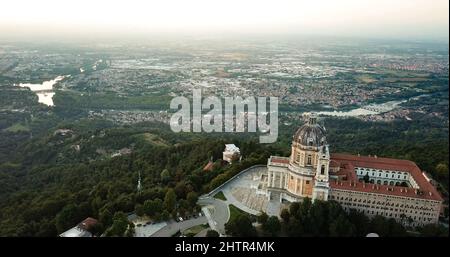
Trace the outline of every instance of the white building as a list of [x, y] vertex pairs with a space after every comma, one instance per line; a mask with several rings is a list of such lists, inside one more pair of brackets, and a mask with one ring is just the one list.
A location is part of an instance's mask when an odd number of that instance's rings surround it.
[[414, 162], [388, 158], [372, 157], [343, 154], [330, 154], [329, 147], [326, 141], [325, 129], [318, 124], [315, 115], [308, 115], [306, 124], [300, 127], [293, 137], [291, 153], [290, 157], [271, 156], [267, 163], [268, 171], [267, 192], [269, 199], [272, 195], [280, 195], [280, 201], [285, 200], [289, 202], [300, 201], [307, 197], [313, 200], [333, 200], [339, 202], [345, 210], [355, 209], [370, 217], [380, 215], [391, 218], [408, 225], [417, 226], [438, 222], [443, 199], [431, 183], [429, 179]]
[[223, 153], [223, 160], [229, 162], [227, 163], [231, 163], [234, 161], [238, 160], [240, 157], [240, 150], [236, 145], [232, 144], [225, 144], [225, 149]]

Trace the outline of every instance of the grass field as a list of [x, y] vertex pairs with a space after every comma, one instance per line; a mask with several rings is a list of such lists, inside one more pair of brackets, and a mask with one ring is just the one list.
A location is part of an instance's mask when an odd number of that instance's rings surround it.
[[20, 123], [15, 123], [15, 124], [5, 129], [4, 130], [8, 132], [15, 132], [13, 133], [20, 132], [25, 132], [29, 131], [29, 127], [24, 125]]
[[192, 237], [199, 233], [203, 230], [210, 227], [209, 226], [208, 224], [201, 224], [190, 228], [183, 231], [182, 234], [188, 237]]
[[237, 216], [242, 215], [248, 215], [250, 217], [254, 216], [250, 214], [249, 214], [235, 206], [231, 204], [228, 206], [230, 209], [230, 219], [228, 220], [232, 220], [236, 218]]
[[222, 191], [219, 192], [214, 195], [215, 200], [216, 199], [219, 199], [225, 201], [227, 200], [225, 196]]
[[143, 139], [148, 142], [155, 145], [160, 146], [169, 146], [166, 141], [161, 138], [158, 136], [154, 134], [148, 133], [144, 133], [139, 135], [140, 137], [141, 135]]

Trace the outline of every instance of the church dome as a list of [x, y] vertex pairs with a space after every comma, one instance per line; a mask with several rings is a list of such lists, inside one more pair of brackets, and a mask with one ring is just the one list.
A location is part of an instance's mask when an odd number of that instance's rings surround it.
[[325, 137], [326, 132], [324, 128], [317, 123], [317, 118], [314, 114], [310, 114], [306, 116], [307, 122], [298, 129], [294, 135], [293, 141], [305, 146], [310, 146], [319, 147], [326, 144], [326, 135]]

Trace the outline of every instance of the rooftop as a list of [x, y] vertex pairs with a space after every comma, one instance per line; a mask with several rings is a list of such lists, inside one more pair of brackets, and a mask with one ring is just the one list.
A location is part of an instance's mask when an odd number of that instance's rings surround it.
[[268, 165], [277, 166], [287, 167], [289, 163], [289, 158], [287, 157], [274, 156], [270, 156], [269, 160], [268, 161]]
[[420, 189], [409, 188], [398, 186], [379, 185], [360, 182], [353, 176], [349, 176], [348, 181], [338, 181], [330, 182], [331, 188], [367, 192], [416, 198], [439, 201], [443, 200], [439, 193], [431, 183], [426, 178], [418, 166], [413, 161], [386, 158], [363, 156], [359, 156], [344, 154], [332, 154], [331, 159], [339, 163], [341, 168], [340, 173], [347, 173], [351, 175], [355, 173], [355, 167], [359, 167], [391, 170], [407, 172], [411, 175], [418, 185]]
[[228, 152], [240, 152], [240, 150], [236, 145], [232, 144], [225, 144], [225, 151]]
[[99, 222], [96, 219], [89, 217], [87, 218], [78, 224], [78, 228], [89, 231], [92, 227], [96, 225]]

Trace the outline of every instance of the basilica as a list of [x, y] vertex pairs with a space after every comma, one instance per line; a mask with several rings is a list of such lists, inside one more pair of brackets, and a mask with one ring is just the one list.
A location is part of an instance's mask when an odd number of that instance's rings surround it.
[[413, 161], [367, 156], [330, 153], [330, 148], [327, 141], [325, 128], [318, 123], [316, 114], [307, 114], [305, 118], [305, 124], [298, 129], [293, 137], [290, 157], [271, 156], [268, 160], [267, 169], [267, 195], [270, 199], [272, 193], [280, 196], [280, 200], [289, 202], [300, 201], [307, 197], [313, 200], [333, 200], [339, 202], [345, 210], [355, 209], [362, 212], [368, 216], [382, 215], [388, 218], [393, 218], [407, 225], [415, 226], [438, 222], [443, 200], [427, 176]]

